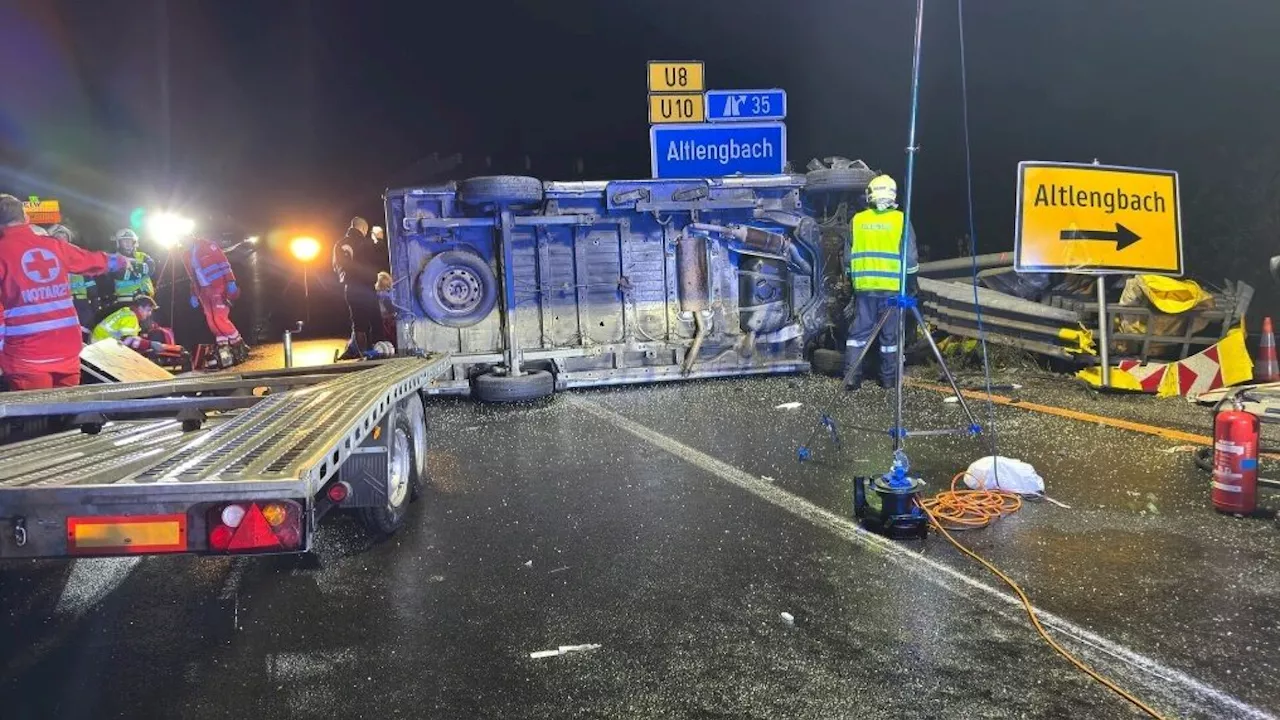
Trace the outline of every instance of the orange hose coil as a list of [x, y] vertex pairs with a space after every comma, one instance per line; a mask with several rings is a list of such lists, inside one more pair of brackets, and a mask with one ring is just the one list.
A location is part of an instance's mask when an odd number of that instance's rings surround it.
[[963, 471], [953, 477], [950, 490], [941, 492], [931, 498], [920, 500], [919, 505], [929, 517], [932, 523], [952, 545], [995, 575], [1013, 590], [1022, 604], [1034, 629], [1049, 646], [1080, 670], [1152, 718], [1165, 720], [1158, 711], [1086, 664], [1054, 640], [1043, 626], [1030, 599], [1016, 582], [983, 557], [961, 544], [948, 531], [984, 528], [992, 521], [1021, 509], [1022, 500], [1019, 495], [1007, 491], [956, 489], [956, 483], [968, 473]]

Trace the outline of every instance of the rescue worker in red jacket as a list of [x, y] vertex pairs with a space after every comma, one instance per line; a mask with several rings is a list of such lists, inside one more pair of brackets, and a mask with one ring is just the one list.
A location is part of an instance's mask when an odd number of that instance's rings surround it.
[[183, 262], [191, 282], [192, 293], [190, 301], [192, 309], [203, 309], [206, 322], [218, 345], [230, 346], [233, 357], [240, 361], [247, 360], [249, 349], [230, 317], [231, 303], [239, 297], [240, 292], [230, 262], [219, 245], [212, 240], [205, 238], [192, 238], [183, 247]]
[[79, 385], [80, 376], [79, 352], [82, 346], [80, 324], [71, 293], [70, 273], [93, 276], [125, 268], [130, 261], [122, 256], [84, 250], [60, 239], [36, 234], [28, 222], [22, 202], [12, 195], [0, 195], [0, 365], [8, 390], [28, 390]]

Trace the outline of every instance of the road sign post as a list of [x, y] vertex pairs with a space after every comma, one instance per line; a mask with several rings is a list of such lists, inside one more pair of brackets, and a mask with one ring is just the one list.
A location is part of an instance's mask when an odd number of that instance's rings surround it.
[[755, 175], [781, 174], [786, 165], [786, 131], [783, 123], [732, 123], [734, 124], [657, 125], [651, 126], [651, 164], [654, 178], [688, 178], [719, 177], [736, 174]]
[[706, 117], [709, 122], [730, 122], [783, 120], [786, 116], [786, 92], [780, 89], [768, 89], [764, 90], [712, 90], [706, 92]]
[[1099, 312], [1099, 339], [1102, 387], [1110, 387], [1109, 348], [1109, 323], [1106, 306], [1106, 275], [1133, 273], [1181, 276], [1184, 271], [1177, 172], [1173, 171], [1105, 165], [1044, 162], [1023, 162], [1019, 164], [1014, 266], [1017, 272], [1058, 272], [1096, 275]]

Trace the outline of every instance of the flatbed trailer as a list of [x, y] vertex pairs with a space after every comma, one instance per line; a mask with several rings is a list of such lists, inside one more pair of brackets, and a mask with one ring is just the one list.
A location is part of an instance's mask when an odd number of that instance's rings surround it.
[[423, 389], [451, 366], [447, 353], [419, 357], [257, 372], [196, 375], [165, 381], [108, 384], [0, 395], [0, 559], [165, 553], [225, 554], [308, 551], [320, 518], [335, 508], [354, 509], [372, 534], [391, 534], [403, 523], [409, 502], [426, 479], [427, 424]]

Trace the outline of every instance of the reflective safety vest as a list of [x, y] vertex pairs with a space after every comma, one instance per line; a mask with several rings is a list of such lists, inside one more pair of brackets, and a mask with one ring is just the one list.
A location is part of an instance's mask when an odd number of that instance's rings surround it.
[[142, 329], [132, 307], [124, 307], [110, 314], [94, 328], [91, 339], [95, 342], [109, 338], [114, 338], [119, 341], [124, 342], [126, 338], [135, 337], [141, 337]]
[[151, 275], [154, 262], [149, 255], [141, 251], [134, 251], [132, 259], [144, 266], [141, 273], [136, 272], [131, 268], [125, 270], [123, 275], [115, 278], [115, 299], [116, 303], [132, 301], [135, 296], [141, 294], [154, 296], [155, 290]]
[[83, 300], [87, 301], [89, 298], [89, 291], [93, 283], [93, 281], [79, 274], [70, 274], [69, 279], [72, 296], [74, 300]]
[[876, 291], [899, 292], [901, 279], [901, 244], [903, 240], [904, 216], [900, 210], [877, 211], [873, 209], [867, 209], [856, 214], [851, 221], [851, 235], [850, 276], [855, 291]]

